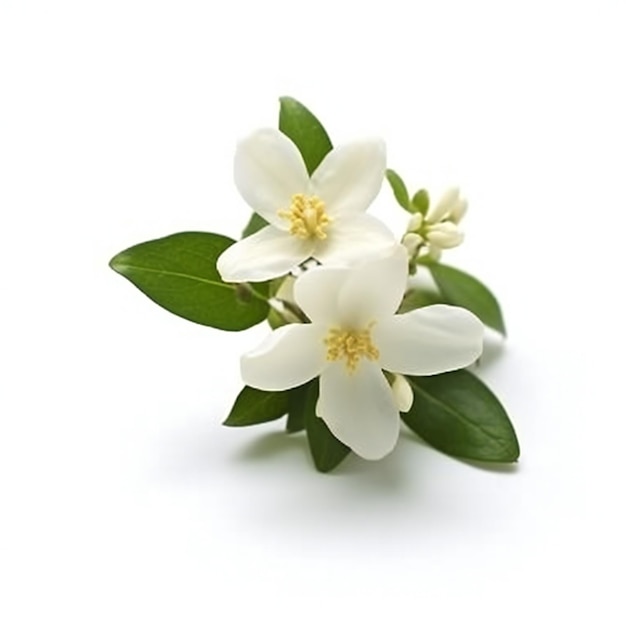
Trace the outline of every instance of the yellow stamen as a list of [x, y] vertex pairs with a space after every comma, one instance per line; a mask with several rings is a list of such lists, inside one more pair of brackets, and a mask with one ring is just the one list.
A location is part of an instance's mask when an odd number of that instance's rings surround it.
[[286, 219], [290, 221], [290, 234], [303, 239], [314, 237], [321, 240], [326, 239], [327, 235], [326, 230], [332, 220], [327, 214], [325, 210], [325, 204], [321, 199], [316, 196], [307, 196], [303, 194], [296, 194], [292, 196], [290, 209], [286, 210], [278, 210], [279, 217]]
[[331, 328], [324, 342], [327, 347], [327, 360], [336, 361], [345, 358], [347, 369], [351, 372], [355, 371], [361, 358], [366, 358], [372, 361], [379, 359], [379, 351], [373, 344], [371, 340], [371, 328], [372, 324], [365, 329], [361, 330], [356, 330], [336, 328]]

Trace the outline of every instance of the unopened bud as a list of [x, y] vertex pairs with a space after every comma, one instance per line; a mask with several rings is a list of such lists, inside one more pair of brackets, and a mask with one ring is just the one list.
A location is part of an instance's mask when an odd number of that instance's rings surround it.
[[442, 196], [439, 201], [427, 214], [427, 221], [432, 224], [436, 224], [445, 218], [451, 211], [454, 205], [459, 200], [459, 190], [456, 186], [447, 190]]
[[415, 233], [415, 232], [419, 231], [423, 223], [424, 219], [423, 215], [420, 213], [416, 213], [410, 218], [407, 229], [407, 232], [411, 232]]
[[415, 233], [406, 233], [402, 239], [402, 244], [407, 250], [409, 257], [411, 257], [416, 253], [417, 249], [423, 242], [423, 238], [419, 235]]
[[397, 407], [400, 412], [407, 412], [413, 404], [414, 396], [412, 389], [407, 380], [402, 374], [395, 374], [393, 382], [391, 386], [392, 393]]
[[453, 222], [444, 222], [433, 225], [428, 231], [427, 236], [428, 241], [433, 243], [437, 247], [444, 249], [456, 247], [462, 243], [464, 237], [463, 234]]
[[461, 221], [467, 211], [468, 205], [467, 200], [459, 198], [453, 207], [450, 213], [450, 217], [451, 221], [457, 224]]

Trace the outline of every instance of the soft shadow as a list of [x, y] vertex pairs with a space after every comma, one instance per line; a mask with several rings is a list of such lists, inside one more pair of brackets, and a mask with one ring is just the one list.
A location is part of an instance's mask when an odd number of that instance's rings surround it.
[[480, 470], [487, 471], [492, 473], [507, 474], [514, 474], [520, 471], [520, 466], [519, 462], [507, 463], [489, 462], [485, 462], [462, 459], [456, 459], [460, 462]]
[[508, 463], [500, 462], [492, 462], [472, 460], [453, 456], [436, 449], [421, 438], [413, 431], [406, 429], [401, 432], [401, 437], [403, 436], [408, 439], [414, 444], [418, 444], [423, 447], [431, 449], [451, 460], [483, 471], [500, 474], [514, 474], [521, 470], [519, 462]]
[[288, 434], [282, 431], [277, 431], [260, 435], [252, 441], [248, 443], [235, 454], [237, 460], [251, 462], [262, 461], [273, 458], [280, 454], [290, 453], [294, 450], [298, 450], [306, 454], [306, 443], [303, 433]]
[[482, 354], [474, 366], [477, 371], [487, 371], [496, 362], [502, 357], [505, 347], [505, 340], [496, 333], [489, 331], [486, 335], [484, 341]]

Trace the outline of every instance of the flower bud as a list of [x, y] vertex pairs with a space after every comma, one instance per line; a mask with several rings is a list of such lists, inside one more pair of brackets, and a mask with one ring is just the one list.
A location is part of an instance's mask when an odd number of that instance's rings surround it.
[[416, 213], [410, 218], [407, 229], [407, 232], [415, 233], [421, 229], [424, 219], [422, 213]]
[[414, 396], [412, 389], [407, 380], [402, 374], [395, 374], [393, 383], [392, 383], [391, 388], [397, 408], [401, 412], [407, 412], [413, 404]]
[[407, 250], [409, 257], [412, 257], [416, 252], [419, 245], [423, 243], [423, 238], [419, 235], [415, 233], [406, 233], [402, 239], [402, 244]]
[[450, 220], [456, 224], [458, 224], [464, 216], [467, 210], [468, 206], [467, 200], [459, 198], [453, 207], [450, 213]]
[[428, 241], [433, 243], [437, 247], [444, 249], [456, 247], [462, 243], [464, 236], [459, 230], [456, 224], [449, 222], [444, 222], [436, 224], [429, 228], [427, 235]]
[[427, 221], [432, 224], [435, 224], [441, 221], [448, 215], [459, 198], [459, 190], [457, 186], [449, 189], [444, 193], [439, 201], [427, 214]]

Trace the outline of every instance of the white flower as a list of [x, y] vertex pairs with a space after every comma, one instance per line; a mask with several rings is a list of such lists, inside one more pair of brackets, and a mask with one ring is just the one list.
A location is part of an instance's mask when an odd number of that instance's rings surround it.
[[229, 247], [218, 259], [217, 266], [223, 280], [229, 282], [262, 281], [286, 274], [294, 267], [312, 257], [325, 264], [345, 265], [393, 246], [393, 235], [380, 221], [364, 213], [378, 193], [385, 175], [386, 161], [385, 145], [380, 141], [361, 141], [333, 149], [323, 160], [310, 178], [298, 148], [290, 139], [277, 130], [265, 129], [256, 132], [239, 143], [235, 157], [234, 170], [236, 187], [251, 208], [270, 223], [267, 227]]
[[404, 293], [407, 280], [407, 253], [401, 245], [385, 258], [367, 262], [351, 269], [320, 267], [308, 271], [295, 282], [294, 299], [312, 322], [308, 324], [290, 324], [277, 329], [255, 350], [243, 356], [241, 362], [242, 379], [251, 387], [273, 391], [292, 388], [320, 376], [320, 389], [316, 412], [335, 436], [360, 456], [367, 459], [379, 459], [389, 453], [396, 444], [399, 431], [399, 410], [407, 410], [412, 402], [400, 379], [393, 391], [383, 372], [417, 375], [431, 375], [464, 367], [475, 361], [482, 352], [483, 325], [472, 313], [460, 308], [443, 305], [433, 305], [395, 316]]

